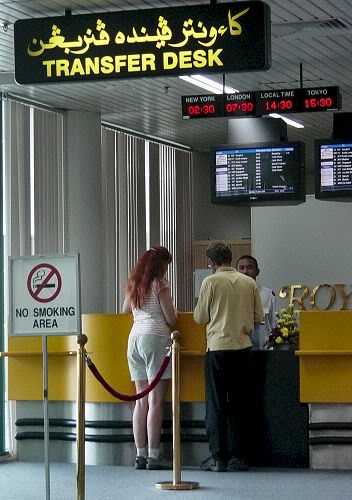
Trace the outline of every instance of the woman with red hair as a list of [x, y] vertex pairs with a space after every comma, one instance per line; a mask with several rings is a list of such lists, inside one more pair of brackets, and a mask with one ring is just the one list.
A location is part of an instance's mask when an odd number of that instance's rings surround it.
[[[137, 394], [144, 390], [157, 373], [166, 355], [166, 348], [171, 345], [170, 327], [174, 326], [177, 320], [177, 314], [171, 298], [170, 286], [164, 275], [172, 259], [171, 253], [164, 247], [160, 246], [154, 246], [140, 257], [129, 276], [122, 313], [133, 312], [134, 323], [129, 336], [127, 354], [131, 380], [135, 382]], [[166, 464], [160, 459], [160, 439], [162, 420], [162, 408], [171, 375], [171, 367], [169, 363], [160, 381], [147, 397], [142, 398], [136, 401], [133, 415], [133, 431], [137, 451], [135, 469], [159, 469], [166, 468]]]

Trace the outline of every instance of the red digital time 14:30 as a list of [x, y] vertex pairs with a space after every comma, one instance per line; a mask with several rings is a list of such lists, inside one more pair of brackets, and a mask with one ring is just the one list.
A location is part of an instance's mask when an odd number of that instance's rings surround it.
[[270, 99], [272, 100], [267, 100], [263, 102], [264, 110], [269, 113], [273, 113], [278, 111], [293, 112], [295, 111], [296, 107], [295, 108], [293, 99], [279, 99], [281, 100], [274, 99]]

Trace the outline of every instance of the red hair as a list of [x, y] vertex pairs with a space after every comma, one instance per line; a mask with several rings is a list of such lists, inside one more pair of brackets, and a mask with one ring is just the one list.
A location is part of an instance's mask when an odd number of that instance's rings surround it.
[[138, 260], [135, 266], [130, 273], [127, 284], [126, 293], [130, 300], [131, 306], [138, 309], [142, 307], [146, 301], [149, 293], [152, 282], [156, 279], [161, 279], [164, 275], [165, 270], [163, 264], [168, 264], [172, 262], [172, 257], [169, 251], [164, 246], [153, 246], [150, 250], [146, 251]]

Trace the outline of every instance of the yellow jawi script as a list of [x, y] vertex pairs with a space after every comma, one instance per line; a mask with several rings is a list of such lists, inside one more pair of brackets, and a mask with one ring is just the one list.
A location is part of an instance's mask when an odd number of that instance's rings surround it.
[[[45, 68], [47, 78], [60, 77], [66, 77], [78, 75], [86, 76], [92, 74], [96, 75], [101, 74], [110, 74], [126, 72], [129, 73], [141, 73], [149, 71], [152, 72], [157, 70], [156, 65], [155, 55], [151, 53], [144, 53], [140, 54], [136, 54], [108, 56], [89, 58], [76, 58], [72, 60], [65, 59], [49, 60], [41, 62]], [[209, 50], [203, 50], [172, 52], [165, 52], [163, 55], [163, 70], [172, 70], [176, 68], [182, 69], [189, 68], [198, 68], [219, 66], [223, 66], [220, 56], [223, 49]]]

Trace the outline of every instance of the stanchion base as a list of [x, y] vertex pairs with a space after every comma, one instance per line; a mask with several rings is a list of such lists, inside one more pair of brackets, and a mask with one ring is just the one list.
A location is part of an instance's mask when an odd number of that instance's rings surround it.
[[188, 490], [195, 489], [199, 488], [199, 484], [198, 482], [186, 481], [182, 481], [179, 483], [173, 484], [175, 483], [171, 482], [166, 481], [164, 482], [155, 483], [155, 487], [158, 489], [165, 490]]

